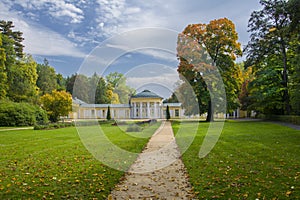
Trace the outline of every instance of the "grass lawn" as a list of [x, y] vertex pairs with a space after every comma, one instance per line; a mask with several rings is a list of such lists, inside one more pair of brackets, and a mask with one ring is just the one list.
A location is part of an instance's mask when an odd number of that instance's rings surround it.
[[[112, 169], [102, 164], [91, 155], [83, 145], [77, 133], [75, 127], [52, 130], [31, 130], [1, 131], [0, 134], [1, 139], [0, 146], [0, 199], [79, 199], [105, 199], [124, 173], [120, 171]], [[149, 138], [145, 137], [137, 138], [124, 133], [118, 126], [112, 126], [108, 123], [101, 126], [109, 139], [121, 148], [134, 152], [140, 152], [147, 142]], [[152, 135], [160, 124], [158, 123], [143, 130], [144, 135]]]
[[[200, 199], [300, 199], [300, 132], [286, 127], [266, 122], [241, 122], [232, 121], [226, 122], [221, 136], [217, 144], [207, 157], [199, 160], [198, 153], [209, 124], [207, 123], [200, 123], [196, 137], [192, 144], [184, 154], [182, 158], [189, 173], [190, 179], [195, 191]], [[186, 134], [177, 140], [189, 137], [189, 131], [197, 123], [185, 123], [173, 122], [174, 134], [182, 125], [186, 130]]]

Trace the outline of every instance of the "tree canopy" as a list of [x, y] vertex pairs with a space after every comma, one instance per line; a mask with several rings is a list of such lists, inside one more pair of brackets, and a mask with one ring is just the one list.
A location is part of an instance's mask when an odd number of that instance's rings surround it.
[[[200, 113], [208, 112], [207, 121], [213, 120], [213, 112], [211, 102], [211, 98], [208, 87], [202, 76], [204, 72], [203, 70], [210, 70], [208, 65], [200, 70], [196, 65], [205, 63], [209, 64], [211, 59], [213, 65], [217, 66], [225, 85], [227, 101], [227, 106], [230, 111], [238, 107], [238, 95], [240, 86], [239, 75], [239, 68], [235, 65], [234, 60], [242, 54], [240, 44], [237, 40], [238, 36], [233, 22], [226, 18], [219, 19], [210, 21], [209, 24], [192, 24], [187, 26], [179, 36], [177, 49], [180, 63], [178, 68], [178, 72], [185, 77], [185, 78], [194, 89], [198, 102], [200, 110]], [[203, 47], [205, 51], [195, 56], [192, 55], [196, 52], [203, 51]], [[208, 52], [210, 59], [206, 58]], [[190, 46], [188, 43], [195, 44]]]
[[[299, 53], [299, 30], [299, 22], [299, 1], [273, 0], [274, 1], [261, 0], [260, 2], [263, 8], [260, 10], [252, 12], [248, 25], [250, 36], [250, 40], [244, 50], [247, 56], [245, 67], [252, 66], [253, 70], [254, 78], [249, 86], [250, 96], [254, 100], [249, 109], [254, 109], [267, 114], [291, 114], [292, 110], [291, 101], [295, 102], [295, 99], [300, 100], [295, 93], [295, 88], [299, 89], [297, 77], [297, 73], [299, 66], [299, 62], [294, 62], [298, 59]], [[294, 109], [298, 106], [293, 105]]]

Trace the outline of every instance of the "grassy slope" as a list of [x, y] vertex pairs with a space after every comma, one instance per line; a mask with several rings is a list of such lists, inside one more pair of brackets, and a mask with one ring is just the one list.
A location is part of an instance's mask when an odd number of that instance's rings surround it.
[[[35, 199], [48, 198], [60, 199], [65, 198], [73, 198], [90, 199], [94, 198], [103, 199], [108, 195], [110, 191], [119, 180], [123, 173], [105, 166], [95, 159], [83, 146], [78, 136], [75, 128], [65, 128], [63, 129], [36, 131], [30, 130], [6, 131], [0, 132], [1, 141], [0, 146], [0, 199], [18, 199], [31, 198]], [[120, 147], [133, 152], [137, 152], [141, 151], [149, 138], [135, 138], [125, 134], [116, 126], [102, 125], [102, 127], [109, 138]], [[145, 130], [150, 136], [160, 124], [156, 124]]]
[[[273, 199], [300, 199], [300, 131], [296, 131], [282, 126], [264, 122], [226, 122], [220, 139], [217, 144], [209, 155], [203, 159], [198, 159], [198, 153], [205, 134], [208, 127], [208, 123], [201, 123], [196, 138], [190, 147], [183, 156], [183, 160], [187, 168], [192, 183], [199, 198], [204, 199], [220, 198], [221, 199]], [[196, 124], [190, 123], [182, 124], [188, 133], [190, 128]], [[181, 126], [176, 121], [173, 125], [174, 133]]]

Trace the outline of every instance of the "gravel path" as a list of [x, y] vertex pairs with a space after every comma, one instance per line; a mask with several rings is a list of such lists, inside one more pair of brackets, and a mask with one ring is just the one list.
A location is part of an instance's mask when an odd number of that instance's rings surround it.
[[161, 127], [156, 132], [149, 141], [144, 151], [139, 156], [134, 164], [130, 167], [129, 172], [126, 173], [124, 178], [115, 188], [108, 197], [108, 199], [174, 199], [194, 199], [194, 194], [191, 186], [188, 180], [188, 177], [184, 166], [180, 158], [180, 153], [174, 137], [170, 122], [163, 122]]

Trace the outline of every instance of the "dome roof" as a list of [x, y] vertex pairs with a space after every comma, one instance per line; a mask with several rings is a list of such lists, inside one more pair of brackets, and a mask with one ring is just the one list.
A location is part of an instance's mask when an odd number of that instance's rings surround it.
[[163, 99], [163, 98], [156, 94], [148, 90], [145, 90], [131, 97], [132, 98], [158, 98]]

